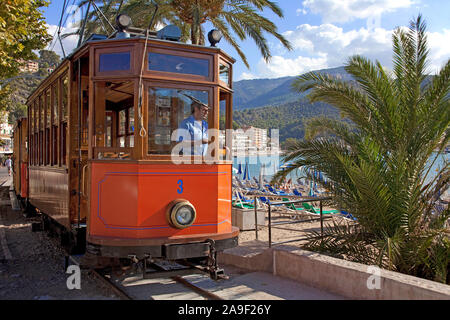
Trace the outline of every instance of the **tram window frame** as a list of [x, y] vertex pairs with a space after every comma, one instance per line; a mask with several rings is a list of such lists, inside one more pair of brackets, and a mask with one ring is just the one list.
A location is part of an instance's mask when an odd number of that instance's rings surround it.
[[[196, 53], [187, 51], [184, 49], [178, 49], [172, 48], [170, 49], [158, 47], [154, 45], [147, 49], [144, 67], [145, 73], [152, 76], [167, 77], [178, 79], [185, 79], [191, 81], [197, 81], [212, 82], [214, 77], [214, 54], [208, 53]], [[208, 61], [208, 76], [204, 76], [195, 74], [184, 73], [164, 71], [154, 70], [149, 69], [149, 53], [155, 53], [165, 55], [174, 56], [178, 56], [184, 58], [191, 58], [204, 60]]]
[[[149, 160], [171, 160], [171, 152], [163, 154], [151, 152], [149, 140], [151, 132], [149, 132], [149, 118], [155, 110], [150, 110], [149, 99], [149, 88], [159, 88], [181, 90], [195, 90], [208, 92], [208, 104], [210, 108], [208, 115], [208, 128], [214, 128], [214, 107], [215, 91], [213, 86], [199, 85], [191, 85], [175, 83], [168, 83], [153, 81], [146, 81], [144, 84], [144, 115], [143, 113], [144, 121], [144, 125], [147, 131], [147, 136], [144, 140], [144, 159]], [[204, 156], [197, 155], [192, 156], [193, 161], [202, 160]], [[208, 142], [211, 143], [210, 137]], [[173, 146], [171, 148], [172, 151]]]
[[83, 90], [82, 93], [82, 110], [81, 117], [82, 121], [81, 126], [82, 126], [81, 137], [81, 146], [84, 147], [88, 147], [88, 143], [89, 137], [88, 139], [89, 123], [90, 119], [89, 118], [89, 103], [88, 90]]
[[[105, 48], [99, 48], [95, 49], [94, 61], [95, 65], [95, 76], [101, 76], [122, 75], [131, 75], [136, 73], [136, 49], [134, 45], [130, 46], [130, 45], [125, 46], [123, 45], [118, 45]], [[115, 54], [126, 53], [128, 52], [130, 56], [130, 63], [129, 61], [130, 68], [127, 70], [108, 70], [100, 71], [100, 56], [104, 54]]]
[[51, 124], [51, 143], [52, 147], [51, 158], [51, 165], [54, 166], [58, 165], [58, 129], [59, 99], [60, 101], [59, 92], [58, 77], [52, 85], [52, 102], [51, 106], [52, 110], [51, 115], [52, 119]]
[[[131, 109], [136, 115], [135, 105], [137, 100], [136, 97], [137, 80], [133, 79], [119, 79], [121, 80], [104, 81], [106, 80], [95, 81], [94, 86], [94, 100], [95, 108], [93, 118], [93, 123], [94, 129], [91, 135], [94, 147], [93, 154], [93, 159], [110, 160], [129, 160], [134, 159], [135, 153], [135, 132], [132, 132], [129, 126], [130, 122], [129, 117]], [[119, 113], [125, 110], [124, 133], [118, 134], [119, 126]], [[122, 138], [124, 142], [124, 146], [120, 146], [120, 139]], [[134, 146], [129, 146], [132, 141]]]
[[51, 101], [51, 91], [50, 86], [49, 88], [45, 90], [45, 118], [44, 122], [45, 126], [44, 132], [44, 165], [48, 166], [49, 164], [50, 166], [50, 156], [51, 150], [50, 137], [51, 115], [51, 108], [52, 110]]
[[[232, 71], [233, 73], [232, 65], [228, 62], [225, 60], [221, 58], [219, 58], [217, 74], [217, 78], [220, 84], [225, 86], [231, 89], [232, 87], [232, 81], [231, 81], [233, 76]], [[220, 76], [220, 66], [223, 65], [227, 67], [228, 69], [228, 82], [223, 81]]]
[[233, 130], [233, 119], [232, 96], [232, 92], [223, 89], [219, 89], [219, 112], [221, 115], [222, 107], [221, 102], [224, 101], [224, 107], [225, 111], [224, 116], [225, 116], [224, 121], [225, 121], [223, 129], [220, 128], [220, 119], [219, 122], [219, 130], [225, 130], [225, 141], [223, 141], [223, 146], [222, 150], [225, 150], [228, 148], [228, 153], [225, 151], [225, 158], [222, 153], [220, 156], [221, 160], [230, 161], [232, 160], [233, 140], [231, 135], [227, 141], [227, 130]]
[[[67, 141], [68, 119], [68, 112], [70, 100], [69, 92], [70, 88], [70, 83], [69, 74], [67, 70], [58, 80], [58, 84], [60, 87], [60, 104], [59, 109], [60, 113], [59, 120], [59, 143], [60, 149], [58, 154], [59, 162], [59, 166], [63, 167], [67, 166]], [[64, 81], [67, 80], [67, 86], [65, 87]]]
[[[134, 109], [134, 105], [117, 110], [116, 124], [117, 132], [116, 136], [117, 138], [116, 143], [116, 147], [119, 148], [133, 148], [134, 146], [134, 132], [135, 131], [131, 132], [129, 127], [130, 121], [129, 117], [130, 113], [130, 110]], [[121, 127], [120, 114], [123, 110], [125, 113], [125, 125], [124, 132], [122, 135], [120, 132]], [[120, 146], [120, 141], [123, 136], [124, 140], [124, 146]], [[131, 139], [132, 136], [133, 138], [133, 146], [130, 145]], [[105, 113], [105, 124], [106, 122], [106, 111]]]
[[[33, 122], [33, 114], [32, 116], [33, 110], [33, 105], [34, 101], [27, 105], [28, 109], [27, 115], [28, 121], [28, 130], [27, 135], [32, 136], [31, 133], [33, 129], [32, 130]], [[28, 151], [30, 155], [29, 158], [29, 162], [31, 166], [32, 164], [31, 156], [32, 154], [32, 139], [31, 137], [30, 143], [30, 147]]]
[[[28, 106], [28, 117], [29, 121], [28, 128], [28, 135], [31, 137], [34, 129], [33, 127], [34, 125], [34, 119], [33, 115], [34, 111], [34, 99]], [[30, 143], [29, 153], [30, 155], [28, 160], [31, 166], [33, 164], [32, 157], [33, 151], [33, 147], [32, 142], [33, 144], [33, 139], [31, 138]]]
[[44, 96], [42, 93], [39, 97], [39, 166], [42, 166], [44, 162], [43, 155], [43, 151], [44, 141], [43, 137], [45, 118], [44, 119], [45, 114], [44, 105], [45, 107]]

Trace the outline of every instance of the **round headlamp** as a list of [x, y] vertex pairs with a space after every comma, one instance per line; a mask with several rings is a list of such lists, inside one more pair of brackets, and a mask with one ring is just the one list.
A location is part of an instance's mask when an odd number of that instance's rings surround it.
[[171, 226], [176, 227], [174, 228], [182, 229], [186, 228], [190, 226], [194, 223], [196, 216], [196, 211], [193, 205], [189, 201], [185, 200], [177, 200], [168, 205], [167, 218]]
[[130, 27], [132, 22], [130, 17], [129, 16], [124, 14], [121, 14], [116, 17], [116, 23], [120, 31], [126, 30], [129, 26]]

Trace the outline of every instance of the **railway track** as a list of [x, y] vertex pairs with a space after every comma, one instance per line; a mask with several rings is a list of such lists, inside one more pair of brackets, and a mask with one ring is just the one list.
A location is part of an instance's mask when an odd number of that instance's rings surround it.
[[[111, 273], [106, 272], [102, 270], [96, 269], [90, 269], [89, 272], [97, 279], [103, 284], [109, 288], [122, 300], [131, 300], [142, 299], [141, 297], [136, 297], [128, 292], [126, 287], [116, 283], [113, 281]], [[195, 293], [202, 297], [206, 300], [224, 300], [223, 298], [210, 291], [204, 289], [192, 283], [186, 279], [181, 276], [187, 274], [185, 269], [182, 269], [179, 271], [180, 275], [176, 275], [177, 272], [171, 271], [167, 272], [169, 278], [175, 282], [182, 285], [185, 289]], [[80, 261], [72, 256], [69, 256], [69, 260], [71, 264], [80, 265]], [[162, 272], [158, 272], [159, 276], [162, 278], [165, 274]], [[148, 296], [146, 297], [144, 299], [149, 299]], [[154, 299], [150, 297], [150, 299]]]

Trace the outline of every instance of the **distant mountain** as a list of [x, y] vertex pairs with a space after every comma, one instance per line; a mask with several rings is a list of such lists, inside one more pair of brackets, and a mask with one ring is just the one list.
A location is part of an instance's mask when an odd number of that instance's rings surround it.
[[[289, 138], [303, 139], [304, 135], [304, 131], [305, 121], [313, 117], [324, 116], [339, 119], [340, 117], [338, 110], [328, 104], [322, 103], [317, 103], [311, 104], [305, 97], [305, 93], [301, 94], [293, 91], [291, 86], [293, 82], [297, 77], [282, 77], [284, 78], [246, 80], [238, 81], [233, 84], [234, 93], [233, 100], [233, 107], [236, 111], [233, 114], [233, 119], [239, 127], [247, 126], [249, 125], [266, 129], [279, 129], [279, 133], [280, 143]], [[319, 73], [326, 73], [350, 82], [353, 78], [345, 71], [344, 67], [318, 70]]]
[[[292, 77], [285, 77], [273, 79], [265, 79], [243, 80], [234, 82], [233, 87], [234, 90], [233, 101], [234, 110], [238, 110], [254, 108], [266, 106], [277, 106], [296, 101], [305, 96], [292, 91], [291, 85], [296, 78], [295, 76]], [[316, 72], [329, 74], [333, 76], [338, 76], [345, 80], [351, 80], [351, 76], [344, 70], [344, 67], [337, 67], [339, 68], [334, 68], [319, 70]]]
[[325, 103], [317, 103], [311, 104], [305, 99], [297, 101], [290, 102], [277, 106], [271, 106], [248, 109], [240, 110], [233, 113], [233, 119], [238, 127], [251, 126], [267, 129], [278, 129], [280, 142], [282, 142], [289, 138], [304, 139], [304, 133], [305, 121], [311, 118], [321, 116], [326, 116], [331, 118], [340, 119], [339, 111], [335, 108]]

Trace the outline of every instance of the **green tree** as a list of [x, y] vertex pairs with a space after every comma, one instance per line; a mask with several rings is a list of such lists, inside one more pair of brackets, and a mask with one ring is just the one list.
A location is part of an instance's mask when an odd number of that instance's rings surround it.
[[[449, 97], [450, 75], [450, 59], [446, 62], [438, 74], [431, 78], [427, 76], [428, 49], [425, 24], [420, 16], [410, 24], [409, 30], [397, 29], [393, 35], [393, 73], [388, 73], [378, 61], [374, 63], [361, 56], [352, 56], [344, 69], [355, 78], [356, 85], [329, 76], [312, 73], [298, 77], [293, 87], [300, 92], [311, 90], [308, 97], [312, 101], [326, 102], [334, 106], [352, 122], [352, 126], [333, 119], [319, 118], [308, 124], [309, 140], [301, 141], [292, 146], [285, 160], [295, 163], [296, 168], [302, 166], [323, 172], [327, 180], [318, 182], [332, 192], [334, 205], [351, 213], [357, 220], [356, 224], [334, 222], [327, 226], [323, 239], [316, 233], [311, 234], [307, 248], [324, 252], [348, 259], [434, 280], [449, 283], [450, 242], [447, 233], [450, 214], [449, 208], [437, 206], [438, 195], [448, 188], [450, 179], [449, 165], [446, 161], [437, 173], [430, 169], [449, 141], [450, 107]], [[276, 174], [276, 180], [295, 168]]]
[[[283, 12], [276, 3], [268, 0], [186, 0], [155, 0], [159, 7], [152, 26], [150, 26], [153, 30], [157, 25], [166, 24], [176, 24], [182, 31], [182, 41], [190, 41], [194, 44], [204, 45], [206, 33], [203, 24], [208, 21], [216, 28], [222, 32], [224, 39], [234, 47], [247, 67], [249, 67], [247, 59], [236, 38], [243, 41], [249, 37], [256, 43], [263, 57], [268, 61], [271, 57], [271, 52], [264, 34], [268, 33], [278, 39], [289, 51], [293, 48], [286, 38], [278, 32], [275, 24], [260, 14], [266, 9], [283, 18]], [[100, 7], [110, 22], [114, 25], [114, 19], [118, 12], [126, 13], [132, 18], [134, 26], [147, 29], [154, 7], [146, 0], [125, 0], [122, 7], [120, 6], [121, 0], [111, 0], [109, 1], [94, 1], [104, 3]], [[102, 24], [100, 16], [93, 10], [86, 26], [86, 35], [106, 29]], [[80, 0], [79, 6], [85, 6], [90, 0]]]
[[[52, 37], [48, 34], [43, 15], [39, 8], [48, 5], [48, 2], [43, 0], [3, 0], [0, 8], [0, 101], [4, 101], [8, 99], [11, 90], [5, 85], [1, 86], [3, 80], [16, 76], [19, 72], [19, 68], [21, 64], [20, 60], [32, 60], [37, 58], [33, 50], [43, 49]], [[1, 103], [0, 108], [4, 108], [5, 104]]]
[[59, 55], [54, 52], [55, 51], [47, 50], [40, 50], [39, 53], [39, 63], [47, 64], [48, 67], [53, 67], [53, 68], [57, 67], [61, 60]]
[[17, 120], [24, 117], [27, 117], [27, 106], [23, 104], [17, 103], [18, 104], [14, 104], [10, 109], [9, 107], [8, 123], [10, 124], [14, 124], [16, 121]]
[[48, 2], [43, 0], [3, 0], [0, 9], [0, 79], [9, 78], [18, 74], [20, 65], [20, 59], [27, 60], [38, 59], [33, 50], [43, 49], [52, 38], [47, 32], [44, 18], [39, 8], [48, 5]]
[[298, 143], [300, 141], [295, 138], [288, 138], [283, 142], [281, 143], [281, 147], [283, 150], [287, 149], [292, 146]]

